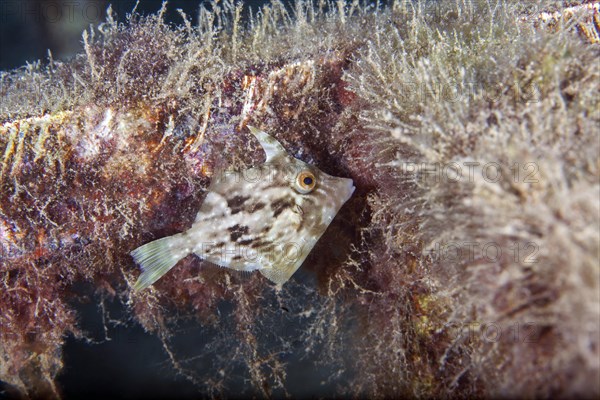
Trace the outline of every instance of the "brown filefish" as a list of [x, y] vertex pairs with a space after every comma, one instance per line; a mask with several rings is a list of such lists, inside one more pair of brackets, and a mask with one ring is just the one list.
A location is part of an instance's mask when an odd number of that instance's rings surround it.
[[355, 189], [352, 179], [330, 176], [317, 168], [289, 155], [281, 144], [267, 133], [250, 126], [250, 131], [259, 141], [266, 155], [266, 161], [261, 165], [240, 171], [227, 170], [214, 176], [207, 195], [191, 228], [185, 232], [153, 241], [130, 252], [143, 271], [133, 288], [138, 291], [146, 288], [158, 280], [182, 259], [192, 253], [205, 260], [223, 267], [244, 271], [256, 270], [280, 287], [289, 279], [300, 266], [342, 206], [351, 196]]

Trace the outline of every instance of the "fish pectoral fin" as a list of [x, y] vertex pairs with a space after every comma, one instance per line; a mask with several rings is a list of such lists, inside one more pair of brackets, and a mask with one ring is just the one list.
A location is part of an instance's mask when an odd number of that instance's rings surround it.
[[195, 222], [204, 221], [208, 219], [214, 218], [223, 217], [227, 216], [229, 212], [229, 208], [226, 199], [221, 195], [217, 193], [210, 191], [206, 196], [203, 202], [201, 207], [196, 216]]

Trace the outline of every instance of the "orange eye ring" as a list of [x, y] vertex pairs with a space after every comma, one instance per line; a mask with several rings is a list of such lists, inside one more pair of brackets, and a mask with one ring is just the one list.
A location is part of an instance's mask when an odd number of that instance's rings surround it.
[[297, 188], [300, 193], [305, 194], [309, 193], [313, 191], [316, 185], [316, 177], [310, 170], [306, 170], [301, 172], [297, 175], [296, 184]]

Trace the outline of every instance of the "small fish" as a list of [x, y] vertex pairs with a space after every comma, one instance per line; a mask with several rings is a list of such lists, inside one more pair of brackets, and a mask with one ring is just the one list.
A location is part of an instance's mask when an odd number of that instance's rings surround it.
[[153, 241], [130, 252], [143, 271], [134, 286], [135, 291], [143, 290], [158, 280], [182, 259], [192, 253], [205, 260], [221, 266], [243, 271], [257, 270], [280, 288], [300, 266], [342, 206], [356, 190], [351, 179], [330, 176], [317, 168], [289, 155], [279, 142], [265, 132], [249, 126], [249, 130], [259, 141], [266, 155], [266, 161], [261, 165], [240, 171], [226, 171], [214, 177], [206, 197], [191, 228], [185, 232]]

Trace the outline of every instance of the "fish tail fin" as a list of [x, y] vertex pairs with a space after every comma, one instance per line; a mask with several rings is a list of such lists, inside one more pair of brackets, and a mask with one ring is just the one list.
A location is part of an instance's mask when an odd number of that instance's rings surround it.
[[148, 287], [158, 280], [172, 268], [183, 258], [188, 255], [183, 249], [181, 241], [182, 237], [178, 234], [153, 241], [139, 247], [130, 253], [134, 259], [141, 267], [143, 271], [134, 285], [133, 289], [137, 292], [142, 290]]

